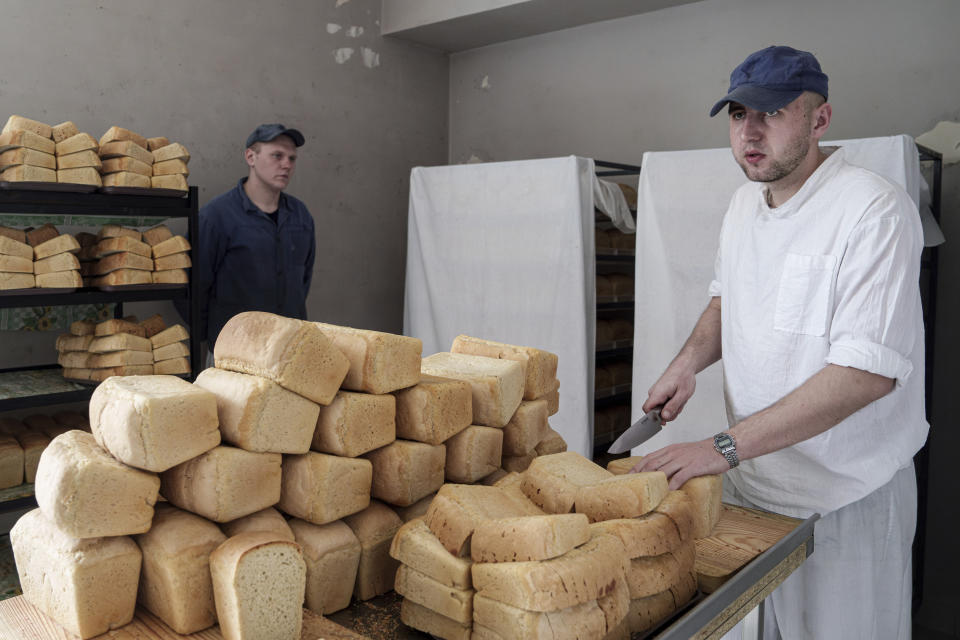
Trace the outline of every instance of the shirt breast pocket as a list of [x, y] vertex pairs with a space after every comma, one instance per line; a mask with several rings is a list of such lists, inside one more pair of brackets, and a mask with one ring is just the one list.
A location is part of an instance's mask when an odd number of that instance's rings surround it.
[[787, 253], [780, 281], [774, 317], [774, 329], [784, 332], [814, 336], [822, 336], [826, 333], [833, 277], [837, 261], [836, 255], [807, 255]]
[[291, 263], [297, 265], [303, 265], [306, 261], [310, 248], [313, 239], [310, 230], [303, 228], [296, 228], [291, 230], [287, 237], [288, 248], [287, 248]]

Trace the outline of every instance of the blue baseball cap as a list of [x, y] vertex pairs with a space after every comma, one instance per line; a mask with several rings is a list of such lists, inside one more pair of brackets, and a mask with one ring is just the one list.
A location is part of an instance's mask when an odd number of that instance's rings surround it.
[[248, 137], [246, 141], [246, 148], [250, 147], [257, 142], [268, 142], [273, 140], [280, 135], [286, 135], [291, 138], [296, 146], [299, 147], [303, 145], [305, 141], [304, 136], [298, 130], [286, 127], [282, 124], [263, 124], [257, 127]]
[[782, 108], [797, 98], [805, 91], [812, 91], [828, 98], [828, 77], [822, 71], [818, 61], [813, 54], [784, 46], [772, 46], [751, 54], [731, 73], [728, 94], [715, 104], [710, 111], [710, 117], [715, 116], [728, 102], [735, 102], [759, 111], [774, 111]]

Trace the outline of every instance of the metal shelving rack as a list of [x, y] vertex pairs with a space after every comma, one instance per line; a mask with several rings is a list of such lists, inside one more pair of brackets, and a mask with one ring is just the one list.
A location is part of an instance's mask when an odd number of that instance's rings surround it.
[[[928, 422], [932, 415], [932, 398], [935, 348], [935, 328], [938, 276], [938, 247], [924, 247], [921, 259], [921, 292], [923, 296], [923, 319], [925, 330], [925, 408]], [[914, 457], [915, 470], [917, 479], [918, 502], [917, 525], [913, 548], [913, 610], [917, 610], [922, 603], [928, 493], [927, 489], [929, 473], [929, 448], [933, 433], [932, 423], [926, 443]], [[930, 163], [932, 177], [930, 209], [935, 220], [939, 225], [941, 213], [942, 157], [940, 153], [918, 144], [919, 159], [921, 164]]]
[[[598, 296], [596, 300], [596, 309], [599, 315], [616, 315], [633, 318], [634, 296], [630, 295]], [[632, 339], [596, 345], [595, 364], [616, 360], [633, 360], [633, 343]], [[631, 383], [623, 383], [611, 387], [594, 390], [593, 408], [604, 408], [624, 401], [629, 402], [631, 397]], [[635, 263], [635, 250], [623, 249], [597, 249], [595, 256], [596, 264], [632, 268]], [[639, 175], [641, 166], [595, 160], [596, 177], [617, 177]], [[595, 433], [593, 443], [593, 458], [606, 458], [606, 449], [612, 441], [610, 434], [600, 437]], [[604, 220], [598, 216], [598, 222]]]
[[[198, 187], [191, 186], [186, 197], [172, 197], [149, 195], [130, 195], [30, 190], [24, 189], [0, 190], [0, 213], [102, 217], [173, 218], [187, 218], [189, 239], [194, 245], [198, 234]], [[58, 306], [109, 303], [115, 304], [115, 317], [122, 317], [124, 302], [163, 301], [188, 301], [189, 315], [191, 380], [201, 367], [199, 340], [194, 339], [199, 319], [199, 306], [196, 279], [191, 277], [188, 286], [172, 288], [153, 288], [148, 285], [120, 290], [105, 291], [93, 288], [82, 288], [70, 293], [47, 293], [40, 290], [0, 296], [0, 308], [35, 306]], [[18, 409], [87, 400], [95, 387], [77, 385], [77, 389], [56, 393], [0, 399], [0, 412]], [[57, 368], [58, 364], [23, 368], [3, 369], [0, 373]], [[191, 260], [195, 262], [195, 249], [191, 249]]]

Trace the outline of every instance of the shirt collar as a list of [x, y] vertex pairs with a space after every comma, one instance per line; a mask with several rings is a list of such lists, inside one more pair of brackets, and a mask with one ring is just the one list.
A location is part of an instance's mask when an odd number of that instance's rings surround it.
[[798, 191], [779, 207], [773, 208], [767, 204], [767, 186], [762, 183], [757, 183], [760, 190], [762, 206], [765, 212], [775, 218], [781, 218], [791, 216], [806, 203], [813, 194], [817, 192], [822, 184], [833, 176], [839, 169], [843, 162], [843, 147], [829, 146], [824, 146], [819, 148], [828, 156], [807, 179]]
[[[268, 215], [257, 207], [252, 201], [246, 193], [243, 187], [248, 178], [244, 177], [237, 182], [236, 190], [244, 210], [251, 213], [262, 213]], [[288, 211], [289, 209], [286, 193], [281, 191], [278, 203], [278, 209], [276, 213], [278, 214], [282, 211]]]

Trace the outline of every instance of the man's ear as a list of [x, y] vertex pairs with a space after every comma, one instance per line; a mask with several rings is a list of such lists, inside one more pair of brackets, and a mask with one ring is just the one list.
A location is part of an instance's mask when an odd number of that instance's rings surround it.
[[815, 138], [820, 139], [826, 132], [832, 119], [832, 108], [829, 103], [825, 103], [813, 110], [812, 119], [813, 129], [812, 133]]
[[248, 166], [252, 167], [254, 163], [254, 159], [256, 152], [251, 148], [247, 148], [244, 153], [244, 157], [246, 162]]

